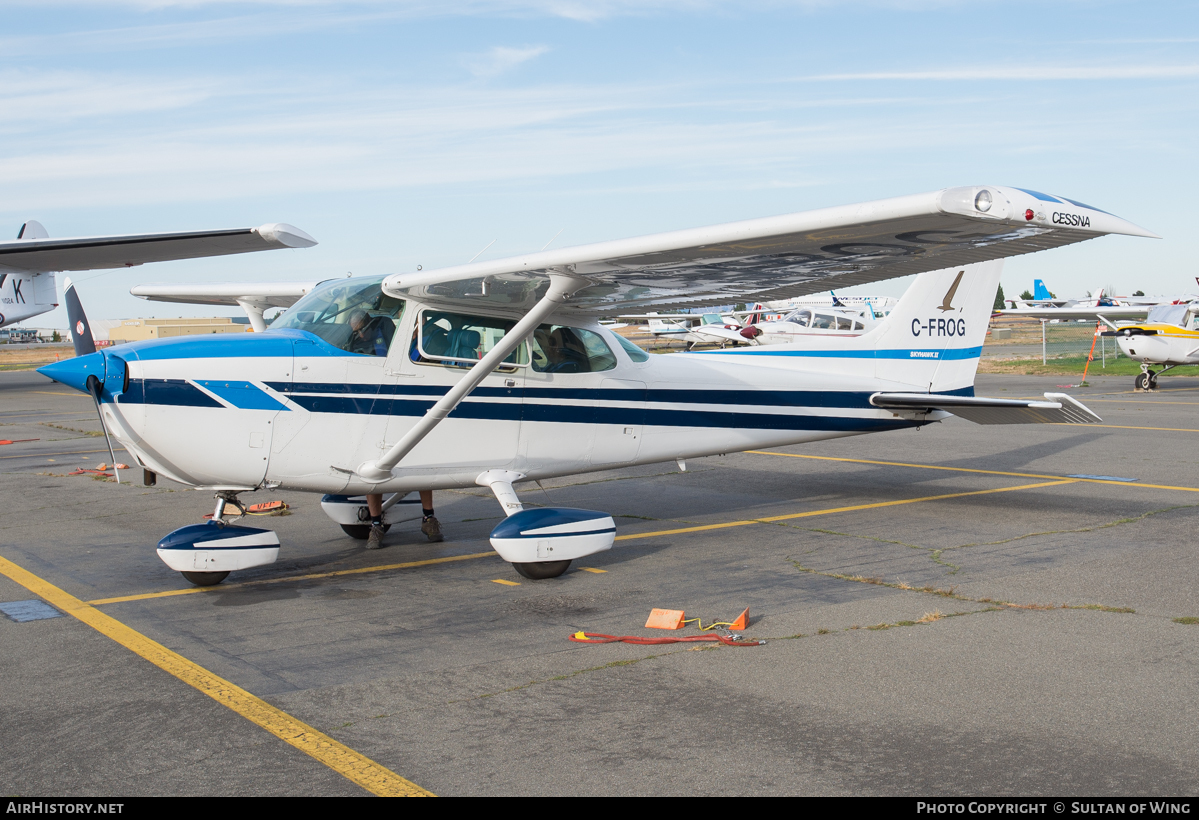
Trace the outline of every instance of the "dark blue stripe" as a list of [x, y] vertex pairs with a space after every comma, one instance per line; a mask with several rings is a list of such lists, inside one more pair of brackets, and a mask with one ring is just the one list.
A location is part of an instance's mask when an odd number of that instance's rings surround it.
[[749, 349], [738, 349], [703, 351], [697, 351], [692, 355], [737, 356], [758, 356], [848, 359], [888, 359], [924, 361], [962, 360], [980, 358], [982, 346], [958, 349], [914, 349], [849, 351], [845, 350], [778, 350], [767, 346]]
[[118, 396], [118, 404], [144, 404], [217, 408], [225, 407], [186, 380], [174, 379], [130, 379], [130, 389]]
[[[829, 431], [862, 431], [896, 429], [909, 426], [906, 421], [797, 415], [645, 409], [641, 407], [617, 407], [468, 402], [459, 405], [448, 417], [458, 419], [518, 421], [587, 424], [672, 426], [676, 427], [762, 429]], [[389, 399], [368, 400], [339, 397], [304, 397], [293, 397], [293, 401], [313, 412], [344, 414], [364, 413], [402, 417], [420, 417], [433, 405], [431, 401]]]
[[[639, 401], [693, 404], [742, 405], [781, 407], [869, 408], [869, 397], [874, 391], [807, 391], [672, 389], [558, 388], [528, 387], [524, 388], [478, 387], [470, 395], [476, 397], [488, 397], [590, 401]], [[267, 386], [278, 392], [287, 393], [298, 403], [297, 395], [312, 394], [388, 395], [412, 397], [426, 396], [440, 398], [448, 391], [449, 386], [430, 386], [268, 382]], [[974, 396], [974, 387], [970, 386], [951, 391], [944, 391], [946, 395]]]

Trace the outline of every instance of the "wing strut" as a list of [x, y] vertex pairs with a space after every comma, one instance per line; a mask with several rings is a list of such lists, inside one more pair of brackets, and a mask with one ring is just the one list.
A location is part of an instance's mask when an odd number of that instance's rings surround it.
[[264, 308], [247, 300], [238, 299], [237, 303], [244, 311], [249, 319], [254, 332], [264, 332], [267, 328], [264, 318]]
[[369, 481], [381, 483], [392, 478], [392, 469], [464, 399], [518, 347], [549, 314], [559, 307], [575, 292], [590, 285], [590, 281], [572, 274], [555, 270], [549, 272], [550, 284], [548, 291], [521, 320], [440, 399], [425, 414], [389, 451], [376, 461], [366, 461], [356, 469], [357, 475]]

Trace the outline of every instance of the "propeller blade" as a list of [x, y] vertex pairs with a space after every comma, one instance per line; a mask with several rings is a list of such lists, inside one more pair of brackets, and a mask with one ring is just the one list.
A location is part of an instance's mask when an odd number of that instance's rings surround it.
[[[117, 462], [103, 415], [101, 409], [100, 396], [103, 388], [100, 379], [94, 375], [89, 375], [86, 382], [89, 392], [93, 398], [95, 406], [110, 455], [116, 480], [120, 484], [119, 470], [116, 466]], [[75, 344], [78, 352], [78, 343]], [[88, 336], [90, 340], [90, 330]]]
[[65, 281], [64, 297], [66, 304], [71, 336], [76, 356], [81, 356], [96, 352], [96, 347], [90, 326], [72, 281], [69, 277]]

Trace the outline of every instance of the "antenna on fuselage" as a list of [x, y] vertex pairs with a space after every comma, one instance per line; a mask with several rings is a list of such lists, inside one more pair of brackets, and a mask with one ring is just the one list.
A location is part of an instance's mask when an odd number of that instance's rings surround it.
[[[472, 263], [498, 240], [498, 237], [490, 242], [470, 259], [467, 264]], [[418, 268], [419, 271], [419, 265]]]

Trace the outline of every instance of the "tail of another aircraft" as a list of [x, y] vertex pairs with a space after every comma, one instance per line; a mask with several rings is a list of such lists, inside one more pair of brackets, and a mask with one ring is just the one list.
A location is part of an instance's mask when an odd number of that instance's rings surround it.
[[1050, 300], [1055, 298], [1053, 295], [1044, 284], [1042, 280], [1036, 279], [1038, 280], [1034, 280], [1034, 300]]
[[859, 338], [863, 345], [874, 349], [874, 371], [878, 378], [907, 384], [931, 392], [971, 391], [1001, 274], [1003, 261], [995, 260], [951, 269], [930, 272], [919, 275], [888, 316], [872, 331]]

